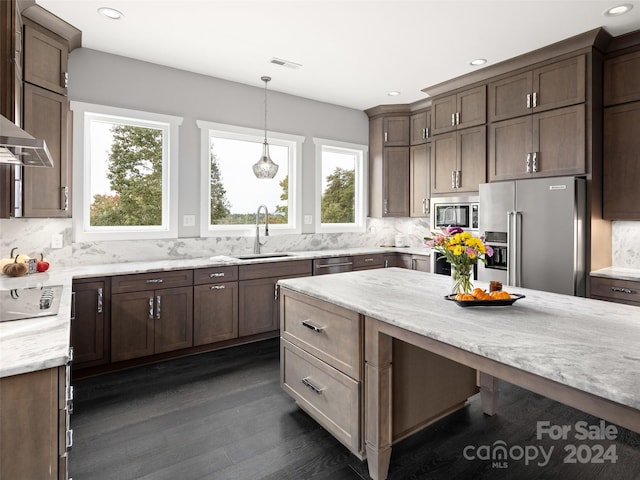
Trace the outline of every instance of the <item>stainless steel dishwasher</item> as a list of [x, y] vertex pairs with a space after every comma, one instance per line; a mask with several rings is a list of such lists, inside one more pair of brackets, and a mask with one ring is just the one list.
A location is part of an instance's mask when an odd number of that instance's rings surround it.
[[344, 257], [337, 257], [316, 259], [313, 263], [313, 275], [317, 275], [330, 274], [351, 271], [353, 270], [353, 259], [349, 256]]

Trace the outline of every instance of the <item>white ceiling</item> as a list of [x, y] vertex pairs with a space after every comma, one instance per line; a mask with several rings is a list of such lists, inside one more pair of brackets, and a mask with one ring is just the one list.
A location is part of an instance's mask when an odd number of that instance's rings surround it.
[[[478, 57], [486, 58], [489, 65], [602, 26], [614, 36], [640, 28], [640, 0], [467, 1], [405, 0], [370, 1], [304, 0], [273, 1], [267, 0], [37, 0], [38, 4], [82, 31], [82, 46], [263, 88], [260, 76], [271, 75], [270, 89], [334, 104], [360, 109], [391, 103], [409, 103], [426, 97], [421, 89], [472, 71], [467, 62]], [[622, 3], [634, 4], [631, 12], [617, 17], [603, 16], [605, 9]], [[100, 6], [108, 6], [124, 12], [124, 18], [116, 21], [106, 19], [96, 12]], [[276, 66], [269, 62], [273, 56], [303, 65], [298, 69]], [[391, 97], [386, 94], [392, 90], [401, 91], [399, 96]]]

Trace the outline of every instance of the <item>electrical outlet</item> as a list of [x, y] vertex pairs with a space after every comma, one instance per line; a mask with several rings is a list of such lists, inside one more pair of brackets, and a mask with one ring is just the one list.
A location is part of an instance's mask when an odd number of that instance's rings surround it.
[[61, 234], [53, 234], [51, 240], [51, 248], [54, 249], [58, 249], [63, 248], [63, 235]]
[[312, 223], [312, 215], [304, 215], [304, 224], [307, 225], [311, 225]]
[[195, 226], [195, 215], [183, 215], [183, 226], [188, 227]]

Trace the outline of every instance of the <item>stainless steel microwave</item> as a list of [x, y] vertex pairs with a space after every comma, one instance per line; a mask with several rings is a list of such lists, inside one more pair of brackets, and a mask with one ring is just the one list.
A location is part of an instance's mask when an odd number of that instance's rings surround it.
[[463, 228], [465, 230], [477, 231], [479, 227], [479, 198], [471, 196], [469, 197], [443, 197], [431, 199], [431, 228], [435, 229], [448, 226]]

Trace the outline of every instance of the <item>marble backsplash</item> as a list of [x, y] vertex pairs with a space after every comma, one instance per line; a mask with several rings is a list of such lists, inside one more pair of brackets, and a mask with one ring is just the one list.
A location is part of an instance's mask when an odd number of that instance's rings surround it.
[[[1, 219], [0, 224], [0, 257], [7, 257], [12, 247], [18, 247], [18, 252], [37, 257], [41, 252], [51, 264], [65, 267], [70, 266], [117, 263], [121, 262], [206, 257], [216, 255], [252, 253], [254, 237], [181, 238], [170, 240], [103, 241], [97, 242], [72, 243], [72, 221], [68, 219]], [[410, 246], [416, 247], [421, 246], [423, 237], [429, 234], [429, 222], [425, 219], [399, 218], [379, 219], [369, 218], [366, 233], [316, 234], [284, 235], [261, 237], [265, 241], [262, 252], [293, 251], [303, 251], [378, 246], [384, 244], [393, 244], [395, 234], [404, 234]], [[640, 222], [613, 222], [612, 247], [612, 266], [640, 269]], [[53, 234], [63, 234], [64, 246], [60, 249], [51, 249], [51, 239]]]
[[[72, 221], [68, 219], [9, 219], [0, 221], [0, 251], [2, 257], [8, 256], [12, 247], [18, 247], [19, 252], [33, 257], [42, 253], [51, 264], [63, 267], [85, 265], [187, 258], [207, 257], [216, 255], [247, 254], [253, 251], [254, 237], [242, 237], [182, 238], [167, 240], [130, 240], [72, 243]], [[404, 234], [409, 246], [417, 247], [422, 245], [424, 236], [429, 235], [429, 223], [427, 219], [394, 218], [390, 219], [368, 219], [366, 233], [314, 234], [261, 236], [261, 240], [265, 242], [261, 252], [296, 251], [309, 251], [376, 246], [394, 243], [395, 234]], [[51, 239], [53, 234], [63, 234], [64, 247], [60, 249], [51, 249]]]

